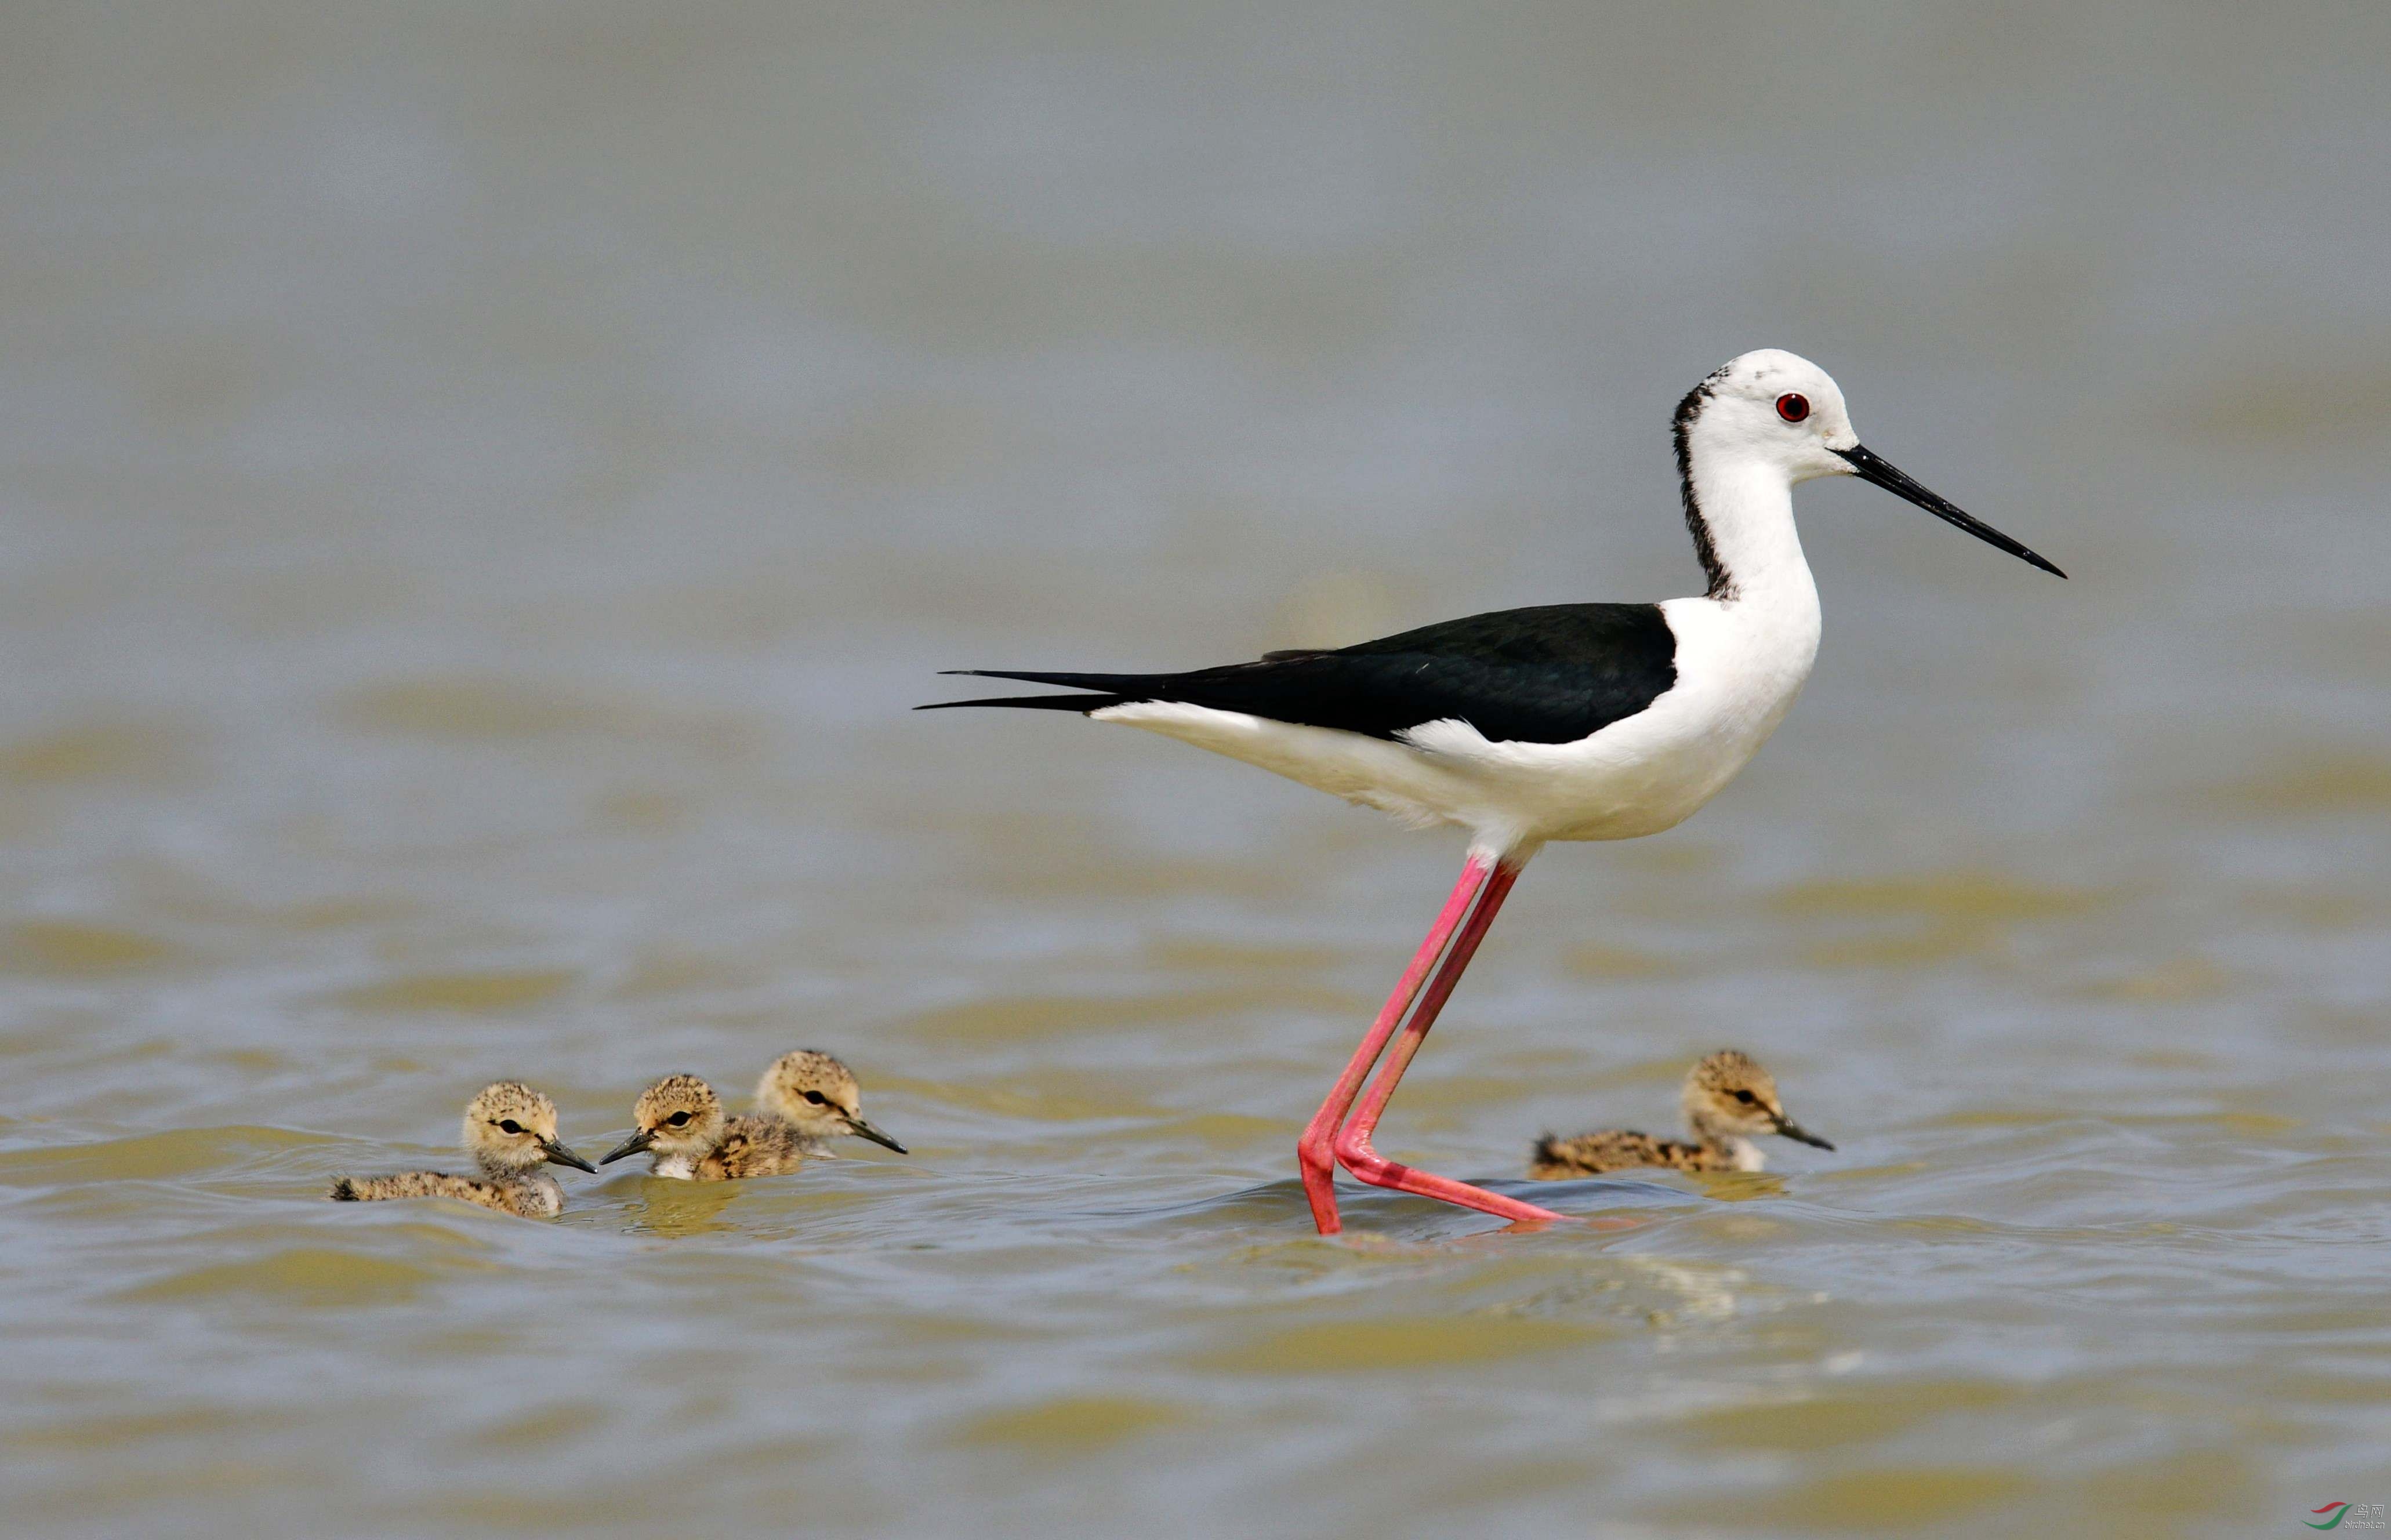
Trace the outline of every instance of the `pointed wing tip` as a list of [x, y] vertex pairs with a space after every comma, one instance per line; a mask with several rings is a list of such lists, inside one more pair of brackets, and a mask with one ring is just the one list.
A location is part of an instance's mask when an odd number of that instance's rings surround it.
[[1122, 697], [1107, 694], [1090, 693], [964, 699], [921, 704], [911, 708], [915, 711], [966, 707], [991, 707], [1034, 709], [1071, 712], [1086, 715], [1123, 704]]

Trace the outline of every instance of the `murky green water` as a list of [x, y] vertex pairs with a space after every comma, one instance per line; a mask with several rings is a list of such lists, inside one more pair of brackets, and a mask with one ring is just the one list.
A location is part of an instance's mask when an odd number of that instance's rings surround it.
[[[2390, 30], [2364, 7], [1385, 9], [364, 6], [26, 10], [0, 52], [0, 647], [1, 1508], [20, 1534], [2285, 1534], [2320, 1504], [2391, 1502], [2391, 625], [2384, 612]], [[1858, 486], [1803, 495], [1829, 620], [1818, 678], [1747, 778], [1681, 832], [1538, 861], [1388, 1119], [1383, 1148], [1455, 1175], [1510, 1178], [1543, 1129], [1665, 1122], [1686, 1062], [1726, 1043], [1758, 1054], [1836, 1155], [1789, 1147], [1764, 1176], [1589, 1182], [1544, 1192], [1634, 1228], [1505, 1236], [1469, 1216], [1352, 1192], [1347, 1240], [1310, 1236], [1291, 1144], [1449, 883], [1459, 849], [1168, 743], [1067, 720], [908, 716], [941, 666], [1196, 664], [1512, 603], [1683, 592], [1694, 575], [1672, 511], [1665, 412], [1700, 371], [1764, 343], [1836, 369], [1872, 445], [2074, 572], [2058, 585]], [[586, 1152], [620, 1135], [640, 1083], [684, 1068], [734, 1089], [800, 1044], [848, 1057], [875, 1119], [911, 1145], [730, 1190], [571, 1174], [561, 1221], [318, 1200], [328, 1177], [444, 1158], [463, 1100], [499, 1074], [547, 1087]]]

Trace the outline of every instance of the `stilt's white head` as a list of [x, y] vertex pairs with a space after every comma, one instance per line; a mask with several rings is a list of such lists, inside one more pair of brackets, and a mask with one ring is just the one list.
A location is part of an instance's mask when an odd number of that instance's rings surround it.
[[1761, 462], [1780, 470], [1789, 485], [1821, 476], [1856, 473], [1852, 463], [1840, 453], [1859, 446], [1841, 390], [1824, 369], [1794, 354], [1777, 349], [1759, 349], [1738, 356], [1703, 381], [1681, 404], [1676, 417], [1681, 439], [1690, 455]]
[[[1786, 487], [1824, 475], [1858, 475], [1984, 541], [2055, 576], [2066, 576], [2049, 561], [1920, 485], [1858, 442], [1840, 388], [1818, 366], [1781, 349], [1762, 349], [1740, 355], [1702, 381], [1679, 404], [1674, 424], [1687, 518], [1715, 594], [1733, 588], [1734, 578], [1712, 542], [1712, 522], [1725, 543], [1734, 544], [1754, 520], [1753, 507], [1779, 502]], [[1787, 523], [1782, 510], [1758, 516], [1763, 524]]]

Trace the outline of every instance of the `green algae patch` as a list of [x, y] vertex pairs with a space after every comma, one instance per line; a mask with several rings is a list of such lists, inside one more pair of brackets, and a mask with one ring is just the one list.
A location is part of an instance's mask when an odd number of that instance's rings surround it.
[[[2030, 1485], [2024, 1477], [2009, 1471], [1967, 1466], [1898, 1468], [1842, 1473], [1800, 1484], [1769, 1498], [1765, 1520], [1774, 1525], [1827, 1532], [1905, 1533], [1984, 1516], [2026, 1495]], [[1710, 1518], [1725, 1517], [1712, 1509]]]
[[2028, 883], [1993, 873], [1955, 871], [1871, 879], [1808, 882], [1788, 886], [1772, 897], [1769, 907], [1786, 917], [1860, 927], [1856, 934], [1842, 934], [1809, 945], [1803, 954], [1814, 965], [1833, 968], [1870, 968], [1926, 965], [1993, 951], [2013, 926], [2081, 915], [2101, 901], [2101, 895], [2089, 891]]
[[339, 992], [333, 998], [336, 1003], [354, 1009], [377, 1012], [437, 1011], [469, 1015], [502, 1013], [547, 1001], [571, 987], [578, 976], [565, 969], [422, 974], [402, 977]]
[[134, 930], [98, 923], [63, 920], [23, 920], [9, 925], [0, 936], [0, 970], [37, 976], [69, 977], [100, 975], [138, 970], [164, 964], [179, 954], [170, 942]]
[[635, 699], [597, 695], [562, 687], [514, 679], [466, 677], [393, 681], [353, 691], [340, 700], [335, 713], [343, 724], [357, 730], [435, 742], [529, 744], [579, 739], [665, 744], [721, 757], [744, 755], [755, 748], [756, 735], [746, 725], [727, 715], [683, 710]]
[[1001, 1447], [1026, 1453], [1067, 1454], [1112, 1444], [1157, 1429], [1178, 1425], [1192, 1418], [1187, 1409], [1161, 1401], [1125, 1396], [1066, 1396], [1026, 1406], [1003, 1409], [973, 1418], [957, 1433], [956, 1442], [968, 1445]]
[[131, 723], [88, 723], [15, 742], [0, 749], [0, 784], [28, 787], [81, 785], [106, 783], [165, 783], [183, 778], [190, 769], [190, 754], [181, 735], [161, 728]]
[[1861, 1446], [1899, 1437], [1943, 1415], [1993, 1413], [2022, 1399], [2017, 1388], [1987, 1381], [1944, 1381], [1890, 1388], [1870, 1387], [1763, 1404], [1717, 1408], [1683, 1420], [1678, 1426], [1689, 1436], [1721, 1449], [1785, 1454], [1807, 1454]]
[[317, 1136], [265, 1127], [234, 1126], [176, 1130], [125, 1138], [21, 1148], [0, 1154], [0, 1183], [28, 1185], [78, 1182], [173, 1180], [219, 1171], [264, 1154], [322, 1143]]
[[1771, 906], [1778, 912], [1793, 916], [1826, 915], [1851, 918], [1913, 918], [1963, 925], [2007, 924], [2074, 915], [2092, 906], [2098, 896], [2086, 891], [2028, 883], [1993, 873], [1962, 871], [1910, 876], [1855, 880], [1824, 880], [1790, 885], [1776, 894]]
[[1196, 1358], [1196, 1367], [1232, 1372], [1278, 1374], [1389, 1371], [1488, 1363], [1530, 1354], [1570, 1350], [1608, 1339], [1614, 1333], [1578, 1324], [1519, 1316], [1475, 1315], [1456, 1317], [1325, 1322], [1268, 1334], [1249, 1342]]
[[333, 1248], [297, 1247], [259, 1258], [187, 1270], [123, 1290], [120, 1298], [145, 1302], [193, 1302], [236, 1298], [304, 1306], [333, 1306], [405, 1301], [439, 1280], [435, 1272], [409, 1263]]
[[2379, 812], [2391, 809], [2391, 759], [2361, 751], [2320, 749], [2285, 757], [2256, 774], [2216, 787], [2209, 799], [2220, 811], [2248, 816], [2288, 817]]

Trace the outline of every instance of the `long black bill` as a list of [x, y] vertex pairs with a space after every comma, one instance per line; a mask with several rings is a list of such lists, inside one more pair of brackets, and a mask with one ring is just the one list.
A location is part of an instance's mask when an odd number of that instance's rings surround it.
[[1997, 548], [2063, 579], [2068, 575], [2036, 551], [1973, 517], [1924, 486], [1862, 445], [1834, 452], [1848, 462], [1861, 479], [1891, 492]]
[[553, 1140], [542, 1140], [541, 1147], [548, 1161], [595, 1173], [596, 1168], [567, 1147]]
[[639, 1154], [651, 1148], [656, 1134], [652, 1131], [636, 1132], [600, 1160], [599, 1165], [609, 1164], [618, 1159]]
[[848, 1114], [844, 1116], [847, 1126], [853, 1134], [882, 1145], [897, 1153], [909, 1153], [904, 1145], [866, 1120], [858, 1114]]
[[1810, 1145], [1833, 1152], [1836, 1146], [1827, 1140], [1812, 1133], [1792, 1121], [1780, 1116], [1776, 1119], [1776, 1132], [1781, 1135]]

